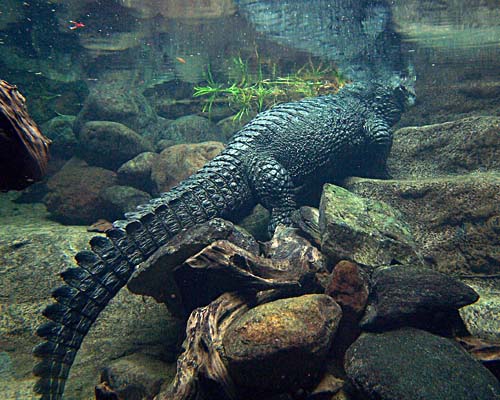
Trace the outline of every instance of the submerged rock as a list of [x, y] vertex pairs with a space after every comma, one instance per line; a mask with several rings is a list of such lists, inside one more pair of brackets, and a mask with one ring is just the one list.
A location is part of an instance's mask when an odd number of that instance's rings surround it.
[[107, 218], [106, 206], [104, 200], [101, 195], [101, 191], [106, 188], [116, 184], [116, 175], [114, 172], [97, 167], [90, 166], [81, 160], [74, 158], [65, 164], [61, 170], [47, 180], [47, 187], [48, 191], [43, 200], [52, 217], [57, 220], [67, 224], [90, 224], [101, 218]]
[[449, 175], [464, 174], [476, 171], [500, 171], [500, 142], [499, 138], [500, 126], [500, 117], [471, 117], [455, 121], [418, 127], [410, 127], [399, 129], [394, 135], [392, 148], [388, 160], [388, 168], [391, 175], [395, 178], [402, 179], [425, 178]]
[[500, 277], [479, 277], [463, 279], [464, 282], [475, 290], [480, 296], [479, 300], [475, 303], [460, 309], [460, 314], [467, 328], [471, 335], [484, 339], [500, 342]]
[[220, 153], [224, 147], [221, 142], [207, 142], [195, 144], [182, 144], [169, 147], [162, 151], [153, 164], [152, 168], [151, 177], [155, 185], [156, 191], [160, 193], [167, 191], [184, 179], [188, 177], [201, 168], [207, 162]]
[[158, 155], [158, 154], [151, 152], [144, 152], [123, 164], [117, 171], [119, 182], [125, 185], [132, 186], [147, 192], [151, 191], [153, 186], [151, 179], [151, 173], [152, 167]]
[[78, 115], [74, 125], [74, 130], [78, 134], [85, 124], [90, 121], [109, 121], [118, 122], [130, 128], [139, 132], [148, 125], [155, 122], [156, 115], [143, 95], [135, 88], [130, 87], [125, 87], [121, 84], [101, 84], [93, 89], [85, 100], [84, 106]]
[[348, 313], [353, 314], [353, 318], [361, 316], [365, 309], [367, 303], [369, 292], [369, 282], [368, 278], [356, 264], [348, 261], [343, 260], [334, 267], [330, 280], [326, 289], [326, 294], [330, 295], [342, 308], [344, 316]]
[[328, 257], [330, 262], [335, 263], [343, 259], [352, 261], [367, 266], [374, 267], [396, 263], [402, 264], [421, 261], [410, 230], [400, 213], [386, 203], [372, 200], [358, 196], [342, 188], [329, 184], [324, 187], [320, 205], [319, 224], [321, 235], [321, 250]]
[[100, 396], [104, 381], [108, 389], [117, 399], [121, 398], [130, 399], [151, 399], [158, 394], [163, 384], [168, 384], [175, 374], [175, 365], [165, 363], [156, 358], [142, 354], [136, 353], [113, 361], [101, 371], [100, 384], [96, 389], [96, 398], [113, 398], [109, 392], [106, 394], [111, 397]]
[[252, 234], [256, 239], [260, 241], [264, 241], [269, 240], [269, 234], [268, 229], [270, 216], [269, 211], [259, 204], [257, 204], [253, 209], [251, 213], [238, 221], [238, 224]]
[[220, 141], [226, 142], [239, 130], [256, 115], [245, 115], [240, 119], [235, 119], [233, 114], [230, 116], [225, 118], [218, 121], [216, 125], [218, 130], [220, 133]]
[[130, 160], [139, 154], [148, 151], [152, 149], [151, 145], [137, 133], [121, 123], [106, 121], [94, 121], [85, 123], [79, 135], [79, 152], [84, 159], [90, 164], [113, 170], [117, 169], [125, 162]]
[[51, 155], [65, 159], [69, 159], [74, 155], [78, 142], [73, 130], [73, 125], [75, 118], [74, 116], [68, 116], [58, 116], [44, 123], [41, 128], [43, 133], [52, 141], [50, 148]]
[[166, 130], [162, 135], [162, 139], [168, 139], [172, 140], [176, 143], [197, 143], [211, 141], [220, 141], [225, 138], [218, 134], [214, 123], [208, 119], [197, 115], [187, 115], [176, 119], [170, 123]]
[[376, 269], [371, 278], [371, 289], [366, 313], [361, 321], [361, 328], [371, 330], [385, 330], [398, 326], [411, 326], [425, 328], [431, 323], [444, 324], [447, 315], [466, 305], [473, 303], [478, 300], [479, 296], [472, 288], [448, 276], [422, 267], [404, 266], [389, 266]]
[[342, 307], [342, 318], [336, 335], [335, 344], [332, 350], [332, 355], [335, 363], [338, 365], [343, 358], [344, 354], [347, 349], [361, 333], [359, 322], [365, 310], [368, 300], [370, 283], [367, 274], [359, 266], [352, 262], [343, 260], [338, 263], [334, 268], [326, 287], [325, 293], [333, 298]]
[[109, 219], [114, 220], [121, 219], [126, 212], [134, 211], [137, 206], [147, 202], [152, 198], [149, 194], [129, 186], [113, 185], [102, 190], [100, 194], [101, 197], [106, 204], [106, 213]]
[[500, 173], [490, 172], [446, 177], [406, 180], [376, 180], [360, 178], [351, 178], [345, 183], [348, 189], [359, 195], [385, 202], [401, 212], [410, 227], [420, 251], [429, 265], [435, 270], [446, 273], [485, 274], [497, 274], [500, 263]]
[[417, 399], [434, 400], [452, 399], [457, 400], [469, 400], [473, 399], [492, 400], [498, 399], [500, 395], [500, 384], [491, 373], [456, 344], [450, 340], [417, 329], [403, 329], [378, 334], [364, 333], [348, 350], [345, 357], [345, 369], [350, 382], [366, 400], [413, 400]]
[[327, 295], [313, 294], [293, 298], [283, 299], [258, 306], [250, 310], [230, 325], [223, 339], [224, 352], [229, 372], [235, 383], [243, 388], [261, 392], [288, 392], [311, 386], [317, 381], [324, 367], [324, 363], [341, 316], [341, 308]]

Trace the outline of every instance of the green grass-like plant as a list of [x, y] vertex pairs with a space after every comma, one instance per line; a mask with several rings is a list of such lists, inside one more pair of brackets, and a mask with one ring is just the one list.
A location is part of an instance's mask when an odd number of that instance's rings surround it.
[[206, 85], [195, 86], [193, 97], [198, 98], [203, 97], [204, 99], [202, 111], [210, 114], [214, 103], [226, 103], [235, 112], [234, 119], [241, 120], [244, 116], [254, 112], [259, 112], [269, 108], [279, 103], [330, 93], [334, 93], [347, 82], [346, 78], [332, 65], [325, 66], [321, 63], [316, 66], [311, 60], [293, 74], [282, 77], [277, 76], [277, 65], [273, 63], [268, 77], [264, 77], [262, 64], [258, 61], [256, 74], [251, 75], [248, 63], [239, 56], [233, 58], [233, 80], [225, 84], [215, 82], [210, 67], [207, 67], [206, 76]]

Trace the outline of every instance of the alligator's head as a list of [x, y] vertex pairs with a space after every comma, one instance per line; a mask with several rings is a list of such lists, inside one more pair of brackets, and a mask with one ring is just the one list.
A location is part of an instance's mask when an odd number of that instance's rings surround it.
[[373, 97], [374, 105], [378, 113], [384, 116], [385, 119], [391, 124], [395, 124], [400, 118], [403, 112], [415, 104], [416, 97], [415, 88], [415, 77], [413, 73], [408, 76], [394, 76], [387, 82], [378, 82], [374, 84]]

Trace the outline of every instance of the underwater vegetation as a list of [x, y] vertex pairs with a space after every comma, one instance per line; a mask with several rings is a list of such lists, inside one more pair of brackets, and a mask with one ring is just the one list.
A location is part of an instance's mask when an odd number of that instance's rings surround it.
[[294, 73], [280, 76], [277, 64], [266, 65], [268, 72], [264, 72], [263, 64], [257, 56], [257, 65], [255, 73], [251, 73], [248, 60], [243, 60], [241, 56], [231, 58], [233, 66], [228, 82], [224, 83], [215, 81], [209, 64], [206, 68], [206, 84], [194, 87], [193, 98], [204, 97], [202, 111], [210, 114], [214, 103], [226, 103], [235, 113], [233, 119], [240, 120], [244, 116], [270, 108], [277, 104], [319, 95], [336, 93], [349, 80], [331, 63], [325, 65], [321, 62], [316, 65], [311, 59]]

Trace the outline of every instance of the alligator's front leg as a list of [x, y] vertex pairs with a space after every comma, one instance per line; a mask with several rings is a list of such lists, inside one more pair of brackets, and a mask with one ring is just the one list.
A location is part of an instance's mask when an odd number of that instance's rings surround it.
[[271, 236], [278, 224], [291, 225], [291, 213], [297, 208], [293, 181], [285, 168], [273, 158], [269, 157], [257, 157], [250, 161], [250, 168], [251, 186], [258, 200], [265, 208], [269, 210], [271, 215], [268, 230]]
[[383, 179], [390, 179], [391, 177], [387, 168], [387, 159], [392, 146], [392, 137], [391, 128], [386, 121], [378, 116], [371, 116], [366, 121], [364, 128], [367, 139], [369, 142], [366, 153], [363, 157], [363, 162], [362, 171], [367, 171], [366, 176], [370, 178]]

